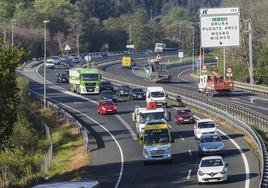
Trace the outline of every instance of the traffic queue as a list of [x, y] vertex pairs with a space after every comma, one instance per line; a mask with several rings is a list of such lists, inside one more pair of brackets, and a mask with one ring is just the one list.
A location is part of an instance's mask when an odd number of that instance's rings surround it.
[[[64, 74], [58, 74], [57, 81], [63, 83], [68, 80], [70, 84], [71, 91], [81, 94], [86, 94], [91, 93], [96, 94], [100, 94], [99, 101], [97, 108], [97, 112], [101, 115], [115, 114], [118, 113], [117, 103], [120, 97], [126, 97], [130, 100], [145, 100], [144, 107], [136, 106], [132, 115], [132, 119], [137, 136], [142, 147], [144, 163], [146, 165], [153, 162], [165, 161], [172, 163], [173, 159], [172, 148], [174, 141], [169, 123], [171, 122], [170, 115], [167, 110], [167, 104], [168, 96], [162, 87], [147, 87], [145, 91], [143, 88], [134, 87], [124, 84], [115, 89], [110, 81], [101, 81], [101, 75], [97, 69], [77, 68], [69, 69], [69, 77]], [[217, 182], [227, 182], [228, 164], [223, 160], [222, 156], [224, 153], [224, 142], [218, 132], [217, 126], [213, 120], [209, 119], [199, 119], [181, 102], [180, 97], [176, 97], [176, 101], [180, 106], [180, 108], [176, 108], [174, 123], [178, 125], [187, 124], [194, 124], [193, 129], [194, 135], [197, 141], [197, 148], [201, 158], [197, 171], [198, 183]]]

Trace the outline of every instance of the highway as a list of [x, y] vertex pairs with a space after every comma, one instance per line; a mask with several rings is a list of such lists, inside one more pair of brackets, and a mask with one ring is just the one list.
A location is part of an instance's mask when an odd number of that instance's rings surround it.
[[[132, 188], [141, 187], [198, 187], [196, 172], [200, 158], [197, 151], [197, 146], [193, 131], [193, 125], [184, 125], [180, 126], [176, 125], [171, 121], [169, 122], [172, 127], [172, 134], [176, 140], [173, 146], [174, 160], [172, 164], [153, 164], [146, 166], [143, 165], [142, 148], [138, 143], [134, 133], [134, 127], [131, 120], [131, 113], [136, 105], [144, 106], [145, 101], [130, 101], [122, 97], [118, 103], [119, 115], [113, 115], [101, 116], [97, 113], [96, 106], [99, 96], [97, 95], [87, 95], [81, 96], [74, 94], [69, 91], [69, 84], [56, 84], [56, 72], [63, 72], [62, 65], [54, 69], [47, 69], [48, 86], [47, 95], [50, 99], [57, 101], [62, 107], [73, 114], [91, 133], [91, 139], [90, 166], [86, 169], [82, 169], [86, 177], [99, 180], [102, 187], [106, 188], [117, 187], [128, 187]], [[228, 185], [222, 184], [203, 185], [199, 187], [225, 187], [227, 186], [239, 188], [258, 187], [260, 176], [258, 160], [249, 146], [244, 140], [242, 135], [237, 134], [221, 126], [220, 131], [228, 136], [223, 136], [225, 140], [225, 151], [224, 158], [230, 165], [228, 179]], [[24, 74], [31, 78], [29, 88], [38, 93], [43, 94], [43, 66], [38, 66], [35, 73], [35, 69], [24, 70]], [[107, 70], [119, 74], [133, 77], [133, 79], [144, 79], [128, 70], [123, 70], [116, 65], [108, 66]], [[174, 120], [175, 108], [168, 108], [172, 115]], [[180, 78], [176, 78], [180, 82], [184, 82]], [[203, 118], [203, 116], [196, 114], [198, 117]], [[175, 84], [185, 85], [180, 83]]]
[[[262, 97], [254, 95], [256, 94], [236, 90], [230, 95], [232, 96], [216, 96], [222, 99], [227, 100], [231, 103], [235, 103], [245, 107], [267, 115], [268, 115], [268, 98], [266, 97]], [[198, 91], [197, 81], [193, 80], [194, 79], [188, 75], [192, 72], [192, 68], [191, 64], [185, 64], [185, 63], [181, 65], [178, 64], [168, 65], [169, 71], [173, 73], [172, 83], [169, 83], [173, 86], [178, 86], [178, 87], [192, 91]], [[147, 79], [144, 74], [144, 70], [145, 62], [141, 61], [138, 65], [131, 70], [124, 69], [121, 73], [123, 75], [132, 77], [136, 79], [138, 79], [147, 80]], [[106, 71], [113, 73], [115, 73], [121, 68], [120, 64], [114, 64], [114, 65], [106, 67]], [[253, 98], [253, 102], [252, 104], [251, 98]]]

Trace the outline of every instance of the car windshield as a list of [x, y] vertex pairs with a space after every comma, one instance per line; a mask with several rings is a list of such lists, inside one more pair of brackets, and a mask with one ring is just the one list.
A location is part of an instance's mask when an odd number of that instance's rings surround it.
[[113, 85], [109, 82], [102, 82], [102, 85], [109, 86]]
[[152, 113], [145, 113], [141, 114], [141, 123], [143, 123], [154, 120], [159, 120], [164, 119], [164, 112], [154, 112]]
[[156, 130], [145, 130], [144, 135], [144, 144], [152, 144], [161, 143], [163, 144], [168, 143], [170, 142], [168, 130], [166, 129], [158, 129]]
[[209, 128], [215, 128], [215, 126], [214, 122], [202, 122], [198, 123], [198, 128], [202, 129]]
[[101, 95], [102, 99], [104, 96], [104, 98], [109, 97], [114, 97], [115, 95], [115, 93], [113, 92], [103, 92]]
[[184, 114], [188, 115], [190, 113], [188, 111], [182, 110], [178, 110], [177, 113], [179, 115], [186, 115]]
[[85, 81], [94, 81], [99, 79], [99, 74], [82, 74], [81, 77], [82, 80]]
[[132, 92], [135, 93], [142, 93], [145, 92], [141, 89], [133, 89]]
[[115, 104], [111, 101], [104, 101], [106, 102], [102, 102], [101, 105], [104, 106], [110, 106]]
[[147, 122], [146, 125], [158, 125], [165, 124], [165, 122], [161, 121], [150, 121], [152, 122]]
[[129, 90], [130, 88], [130, 87], [126, 85], [121, 87], [121, 88], [125, 90]]
[[212, 167], [219, 166], [223, 166], [223, 163], [221, 159], [204, 159], [206, 160], [202, 160], [201, 165], [201, 167]]
[[200, 141], [201, 143], [214, 142], [220, 142], [221, 140], [221, 138], [217, 135], [214, 135], [210, 136], [205, 136], [201, 137]]
[[156, 98], [164, 97], [164, 92], [151, 92], [151, 97]]

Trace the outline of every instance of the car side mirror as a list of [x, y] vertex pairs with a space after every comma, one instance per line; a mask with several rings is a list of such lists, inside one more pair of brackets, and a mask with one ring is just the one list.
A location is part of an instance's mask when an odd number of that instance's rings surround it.
[[229, 165], [229, 163], [226, 163], [225, 165], [226, 169]]
[[171, 143], [174, 143], [175, 141], [175, 140], [172, 136], [171, 138]]

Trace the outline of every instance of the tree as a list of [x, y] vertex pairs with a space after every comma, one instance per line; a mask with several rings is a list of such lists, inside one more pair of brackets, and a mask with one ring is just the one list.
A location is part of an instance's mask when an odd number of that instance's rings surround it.
[[21, 62], [23, 57], [24, 53], [22, 49], [14, 49], [9, 45], [5, 43], [1, 42], [0, 45], [0, 86], [1, 90], [0, 95], [0, 149], [5, 148], [5, 144], [7, 143], [8, 139], [12, 133], [13, 127], [16, 120], [17, 114], [17, 106], [19, 101], [17, 85], [16, 80], [15, 70]]
[[136, 49], [145, 49], [150, 47], [151, 45], [152, 47], [151, 40], [151, 36], [148, 25], [147, 26], [147, 21], [146, 17], [147, 17], [145, 10], [141, 8], [140, 8], [136, 10], [132, 17], [131, 26], [131, 33], [132, 37], [131, 41], [135, 46]]
[[268, 84], [268, 45], [267, 45], [261, 50], [260, 54], [260, 58], [257, 60], [256, 69], [256, 75], [258, 82], [258, 83], [267, 84]]

